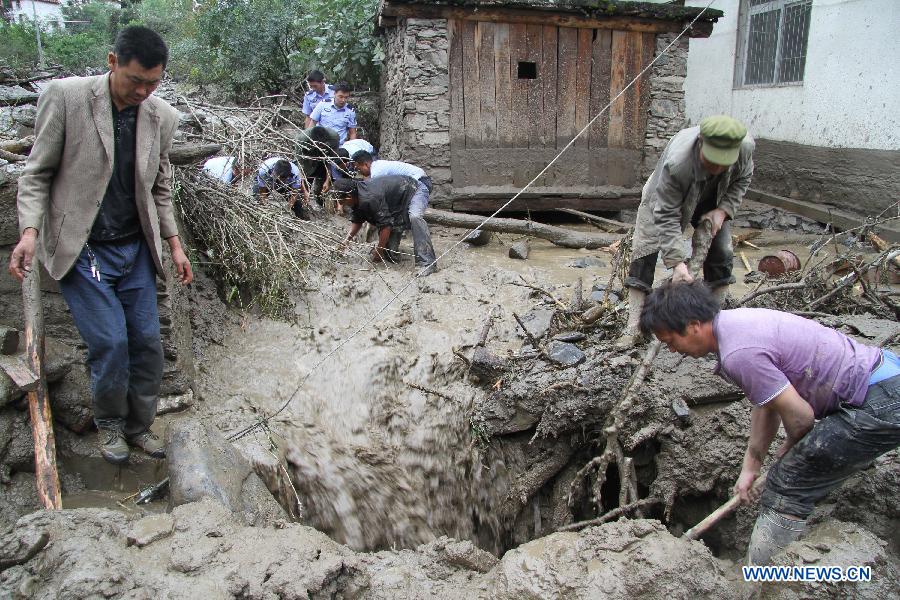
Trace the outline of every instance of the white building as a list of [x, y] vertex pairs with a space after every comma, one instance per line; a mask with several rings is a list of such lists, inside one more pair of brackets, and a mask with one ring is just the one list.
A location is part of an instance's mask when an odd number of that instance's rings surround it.
[[38, 21], [44, 24], [63, 27], [62, 0], [12, 0], [9, 12], [10, 20], [14, 22], [22, 20], [31, 21]]
[[[797, 199], [822, 202], [865, 212], [877, 211], [900, 199], [900, 12], [900, 0], [714, 0], [712, 7], [725, 12], [708, 39], [691, 38], [685, 87], [687, 119], [695, 124], [705, 115], [723, 113], [742, 120], [759, 140], [755, 187]], [[690, 0], [689, 5], [705, 4], [702, 0]]]

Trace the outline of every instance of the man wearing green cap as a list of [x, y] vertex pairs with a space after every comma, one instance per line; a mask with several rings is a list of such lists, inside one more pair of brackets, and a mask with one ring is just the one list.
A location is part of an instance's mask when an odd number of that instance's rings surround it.
[[733, 256], [730, 221], [734, 216], [750, 183], [753, 170], [752, 154], [756, 144], [744, 125], [729, 116], [720, 115], [704, 118], [699, 126], [681, 130], [670, 140], [659, 159], [654, 171], [643, 188], [633, 239], [633, 255], [625, 285], [628, 289], [629, 313], [626, 330], [617, 343], [620, 348], [630, 347], [639, 336], [638, 325], [643, 302], [653, 283], [655, 266], [660, 253], [665, 266], [674, 270], [673, 281], [692, 281], [686, 263], [688, 257], [685, 246], [684, 232], [689, 224], [696, 226], [702, 218], [710, 220], [714, 237], [708, 256], [703, 266], [704, 279], [720, 298], [724, 296], [727, 286], [735, 281], [732, 275]]

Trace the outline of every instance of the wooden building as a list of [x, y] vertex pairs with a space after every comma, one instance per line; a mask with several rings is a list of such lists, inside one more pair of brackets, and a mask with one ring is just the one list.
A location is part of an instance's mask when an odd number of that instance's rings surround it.
[[[467, 0], [383, 0], [378, 16], [385, 43], [381, 131], [382, 157], [415, 162], [431, 173], [436, 185], [435, 204], [462, 210], [494, 210], [527, 184], [703, 10], [698, 8], [625, 1]], [[633, 83], [509, 210], [542, 210], [563, 206], [591, 210], [614, 210], [637, 205], [643, 180], [668, 138], [684, 124], [683, 86], [689, 37], [707, 37], [721, 12], [709, 10], [702, 14], [670, 51]]]

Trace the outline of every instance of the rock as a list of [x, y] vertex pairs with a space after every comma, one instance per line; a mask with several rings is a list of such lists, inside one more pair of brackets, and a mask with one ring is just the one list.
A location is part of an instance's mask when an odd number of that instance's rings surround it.
[[469, 371], [470, 375], [476, 377], [482, 382], [489, 384], [493, 383], [507, 367], [507, 361], [491, 352], [483, 347], [480, 346], [475, 349]]
[[34, 92], [29, 91], [19, 86], [0, 86], [0, 105], [8, 106], [34, 103], [38, 101], [39, 94]]
[[510, 246], [508, 254], [510, 258], [523, 260], [527, 259], [530, 251], [530, 246], [528, 240], [526, 239], [515, 243]]
[[608, 263], [596, 257], [588, 256], [590, 257], [581, 257], [574, 260], [567, 264], [568, 267], [575, 268], [602, 267], [606, 267]]
[[571, 343], [581, 341], [587, 338], [584, 333], [575, 331], [568, 331], [559, 333], [553, 337], [554, 340]]
[[550, 328], [555, 311], [550, 309], [533, 309], [522, 317], [522, 321], [532, 336], [539, 340], [547, 334]]
[[[593, 290], [590, 296], [591, 300], [597, 303], [603, 302], [606, 295], [605, 290]], [[618, 304], [621, 300], [620, 294], [614, 291], [610, 291], [608, 295], [608, 299], [611, 304]]]
[[194, 405], [194, 399], [193, 390], [189, 390], [183, 394], [164, 396], [160, 397], [157, 409], [157, 415], [159, 415], [186, 410]]
[[472, 246], [478, 247], [487, 245], [491, 240], [493, 236], [493, 232], [482, 230], [478, 230], [470, 233], [462, 240]]
[[691, 413], [689, 408], [684, 400], [680, 397], [677, 397], [672, 400], [671, 406], [676, 416], [679, 420], [686, 421], [690, 418]]
[[169, 468], [170, 486], [169, 498], [171, 508], [209, 497], [223, 504], [243, 522], [249, 525], [270, 525], [287, 517], [284, 512], [254, 472], [251, 466], [219, 431], [198, 421], [183, 420], [171, 423], [166, 432], [166, 445]]
[[449, 540], [438, 553], [442, 560], [448, 564], [483, 573], [487, 573], [499, 562], [497, 558], [488, 552], [477, 547], [470, 541], [463, 541]]
[[85, 365], [79, 365], [80, 368], [74, 368], [67, 373], [63, 379], [49, 386], [50, 401], [54, 419], [72, 431], [79, 434], [87, 432], [93, 425], [93, 417], [92, 396], [90, 376]]
[[739, 597], [727, 578], [723, 567], [703, 544], [673, 537], [658, 520], [624, 520], [586, 529], [578, 533], [556, 533], [527, 543], [507, 552], [496, 567], [486, 577], [487, 597], [497, 600], [509, 600], [527, 598], [716, 598]]
[[13, 566], [23, 564], [32, 558], [46, 546], [50, 539], [50, 533], [44, 530], [28, 529], [20, 535], [11, 530], [0, 538], [0, 572]]
[[578, 347], [573, 344], [565, 342], [554, 341], [547, 347], [547, 355], [550, 360], [559, 365], [566, 367], [574, 366], [584, 361], [586, 357], [585, 353], [581, 351]]
[[174, 519], [172, 515], [168, 514], [158, 514], [145, 517], [133, 523], [127, 535], [127, 545], [141, 548], [170, 535], [174, 528]]

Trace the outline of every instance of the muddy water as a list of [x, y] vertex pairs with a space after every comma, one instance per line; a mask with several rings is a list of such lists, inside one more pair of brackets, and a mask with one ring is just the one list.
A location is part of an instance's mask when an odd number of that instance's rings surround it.
[[[607, 282], [611, 256], [603, 252], [563, 249], [535, 239], [529, 261], [510, 260], [506, 255], [514, 237], [496, 238], [485, 248], [462, 246], [442, 260], [440, 272], [413, 284], [396, 302], [335, 355], [313, 369], [340, 342], [351, 335], [399, 290], [413, 273], [410, 256], [399, 266], [382, 267], [376, 272], [345, 268], [319, 277], [319, 290], [305, 295], [296, 306], [297, 325], [250, 317], [227, 335], [224, 346], [212, 352], [202, 368], [200, 411], [226, 432], [250, 424], [259, 412], [270, 413], [298, 393], [273, 425], [286, 442], [281, 450], [305, 507], [305, 521], [357, 550], [411, 547], [440, 535], [472, 540], [493, 551], [499, 548], [495, 508], [506, 493], [507, 481], [502, 461], [488, 462], [474, 445], [467, 418], [475, 390], [462, 381], [463, 365], [451, 352], [454, 347], [467, 355], [487, 314], [496, 305], [502, 306], [488, 345], [495, 351], [516, 350], [521, 344], [511, 312], [525, 313], [532, 305], [531, 290], [511, 284], [524, 280], [553, 291], [565, 303], [571, 295], [571, 285], [582, 276], [586, 296], [595, 282]], [[455, 242], [458, 231], [438, 229], [432, 233], [439, 254]], [[607, 265], [576, 269], [568, 263], [585, 256], [596, 256]], [[753, 265], [770, 248], [747, 252]], [[268, 445], [265, 434], [240, 443]], [[437, 391], [440, 396], [412, 388], [410, 383]], [[743, 294], [747, 286], [737, 285], [733, 294]], [[736, 264], [735, 273], [741, 280], [744, 268]], [[408, 239], [400, 248], [411, 253]], [[804, 258], [802, 247], [792, 248]], [[667, 275], [661, 267], [656, 276]]]

